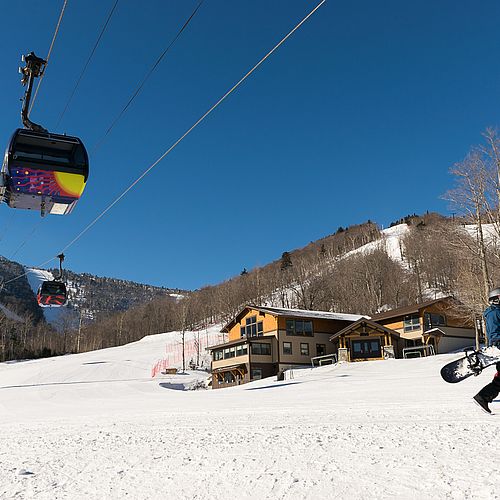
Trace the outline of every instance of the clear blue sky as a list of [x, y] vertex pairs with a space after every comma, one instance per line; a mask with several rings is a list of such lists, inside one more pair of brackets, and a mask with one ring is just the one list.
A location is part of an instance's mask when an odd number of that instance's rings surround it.
[[[500, 95], [499, 38], [500, 3], [496, 1], [373, 1], [343, 2], [329, 0], [300, 30], [66, 254], [69, 269], [160, 285], [191, 289], [215, 283], [280, 257], [282, 252], [303, 246], [342, 227], [370, 219], [384, 226], [405, 214], [430, 210], [447, 213], [446, 203], [439, 198], [451, 185], [448, 167], [463, 158], [470, 146], [479, 142], [482, 129], [499, 124]], [[91, 156], [91, 173], [85, 193], [71, 216], [48, 216], [14, 259], [36, 266], [57, 253], [68, 242], [180, 136], [202, 114], [318, 2], [309, 0], [206, 0], [197, 15], [98, 152]], [[59, 129], [53, 129], [114, 0], [70, 0], [31, 119], [54, 131], [81, 136], [90, 151], [146, 72], [197, 4], [196, 0], [121, 0]], [[20, 121], [20, 98], [23, 92], [17, 71], [21, 54], [31, 51], [45, 57], [63, 1], [2, 2], [1, 93], [0, 137], [5, 144]], [[0, 254], [10, 257], [40, 219], [38, 214], [15, 210], [0, 206]]]

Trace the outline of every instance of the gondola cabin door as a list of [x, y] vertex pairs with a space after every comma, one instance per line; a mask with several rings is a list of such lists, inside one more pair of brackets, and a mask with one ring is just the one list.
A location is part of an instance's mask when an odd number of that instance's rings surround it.
[[67, 291], [66, 286], [63, 282], [55, 281], [44, 281], [38, 290], [37, 296], [37, 300], [38, 304], [42, 307], [60, 307], [65, 305], [67, 301]]

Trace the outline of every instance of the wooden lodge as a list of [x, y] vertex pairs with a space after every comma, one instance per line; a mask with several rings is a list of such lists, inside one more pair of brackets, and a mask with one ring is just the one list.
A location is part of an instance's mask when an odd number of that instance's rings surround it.
[[337, 356], [338, 361], [364, 361], [403, 357], [405, 350], [412, 348], [417, 355], [444, 353], [474, 345], [475, 333], [470, 320], [461, 313], [461, 304], [450, 296], [410, 306], [399, 308], [370, 317], [360, 315], [247, 305], [221, 331], [227, 334], [229, 341], [208, 348], [212, 356], [212, 388], [228, 387], [271, 376], [278, 375], [288, 368], [310, 366], [312, 358]]
[[332, 335], [362, 317], [360, 315], [254, 306], [250, 305], [243, 308], [237, 316], [221, 330], [228, 335], [228, 342], [208, 348], [212, 355], [212, 387], [216, 388], [242, 384], [254, 380], [275, 375], [291, 367], [311, 365], [311, 357], [336, 354], [335, 347], [329, 340]]
[[446, 297], [400, 308], [374, 315], [371, 319], [375, 322], [399, 333], [402, 341], [401, 347], [406, 348], [422, 346], [432, 346], [435, 354], [451, 352], [466, 347], [475, 345], [475, 332], [472, 321], [469, 316], [465, 315], [462, 310], [461, 303], [452, 297]]

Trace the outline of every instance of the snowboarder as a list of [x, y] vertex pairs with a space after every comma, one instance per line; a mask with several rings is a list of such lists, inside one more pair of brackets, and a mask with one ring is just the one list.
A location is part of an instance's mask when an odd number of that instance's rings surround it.
[[486, 331], [488, 339], [488, 344], [491, 346], [500, 346], [500, 288], [495, 288], [490, 292], [488, 300], [490, 305], [484, 312], [483, 316], [484, 316], [486, 323]]
[[[486, 332], [489, 346], [495, 346], [500, 347], [500, 288], [494, 288], [489, 294], [488, 300], [490, 305], [483, 313], [486, 323]], [[492, 382], [483, 387], [473, 399], [485, 412], [492, 413], [488, 406], [500, 393], [500, 362], [496, 362], [496, 366], [497, 372]]]
[[497, 372], [494, 377], [492, 382], [483, 387], [479, 393], [473, 398], [480, 407], [486, 412], [491, 413], [491, 411], [488, 406], [488, 403], [490, 403], [497, 397], [500, 392], [500, 362], [496, 362], [496, 368]]

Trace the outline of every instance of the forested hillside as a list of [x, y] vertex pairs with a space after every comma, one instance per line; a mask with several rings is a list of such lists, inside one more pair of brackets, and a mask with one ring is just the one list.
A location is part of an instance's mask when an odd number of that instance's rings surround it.
[[[35, 293], [38, 285], [32, 275], [38, 273], [34, 270], [26, 269], [19, 263], [0, 257], [0, 275], [2, 279], [0, 293], [0, 361], [19, 358], [45, 356], [55, 353], [71, 352], [77, 348], [69, 343], [72, 333], [94, 321], [100, 321], [110, 315], [128, 310], [141, 304], [171, 296], [178, 297], [182, 291], [164, 288], [117, 279], [96, 276], [89, 274], [80, 274], [67, 270], [64, 275], [68, 291], [68, 305], [62, 308], [52, 309], [44, 309], [38, 306]], [[41, 274], [51, 279], [59, 273], [55, 268]]]
[[[252, 304], [372, 315], [381, 311], [415, 303], [438, 296], [453, 295], [463, 303], [463, 315], [471, 318], [483, 310], [490, 287], [500, 284], [500, 142], [494, 130], [487, 130], [484, 135], [485, 143], [472, 149], [465, 159], [450, 170], [455, 182], [454, 187], [444, 194], [454, 212], [452, 218], [433, 213], [408, 215], [392, 223], [390, 228], [382, 229], [373, 221], [347, 227], [339, 227], [335, 233], [299, 249], [285, 249], [280, 258], [264, 266], [253, 269], [243, 269], [239, 275], [222, 283], [179, 295], [172, 291], [105, 278], [67, 273], [68, 284], [72, 292], [70, 311], [77, 311], [82, 321], [65, 323], [58, 333], [43, 331], [39, 345], [57, 353], [82, 351], [118, 345], [139, 339], [146, 335], [168, 331], [203, 328], [207, 325], [226, 321], [236, 314], [244, 304]], [[35, 336], [43, 321], [25, 284], [20, 280], [15, 287], [8, 287], [2, 292], [5, 302], [15, 306], [17, 297], [26, 297], [26, 302], [15, 310], [26, 315], [25, 324], [34, 327], [24, 336]], [[13, 353], [12, 344], [19, 345], [19, 333], [3, 334], [4, 360], [7, 352]], [[19, 272], [20, 266], [3, 260], [6, 276]], [[3, 322], [16, 323], [3, 316]]]

